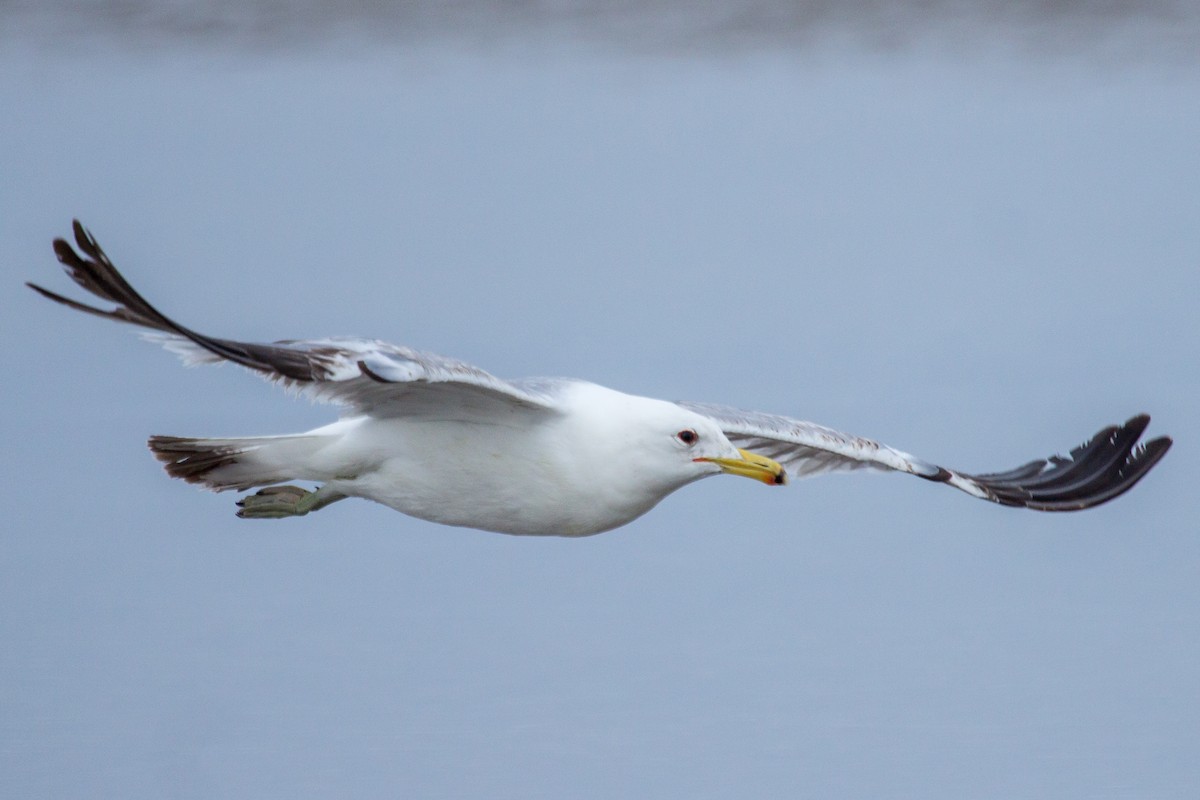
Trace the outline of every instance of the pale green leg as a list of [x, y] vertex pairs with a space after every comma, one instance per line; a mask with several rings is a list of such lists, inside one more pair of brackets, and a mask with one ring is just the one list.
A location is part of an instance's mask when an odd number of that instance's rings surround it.
[[298, 486], [286, 485], [267, 487], [252, 495], [248, 495], [237, 501], [237, 516], [241, 518], [272, 519], [304, 515], [342, 499], [347, 496], [325, 486], [320, 487], [315, 491], [310, 491]]

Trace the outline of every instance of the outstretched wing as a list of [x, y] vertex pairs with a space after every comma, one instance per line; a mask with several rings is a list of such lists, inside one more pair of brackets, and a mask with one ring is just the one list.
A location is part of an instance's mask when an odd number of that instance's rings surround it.
[[57, 294], [32, 283], [26, 284], [47, 298], [77, 310], [149, 329], [148, 337], [178, 354], [188, 363], [234, 362], [288, 387], [303, 391], [319, 399], [348, 405], [364, 413], [384, 416], [430, 414], [469, 418], [476, 410], [494, 414], [497, 405], [515, 410], [555, 411], [554, 383], [510, 383], [463, 362], [375, 340], [343, 338], [280, 341], [268, 344], [247, 343], [203, 335], [172, 321], [140, 296], [116, 269], [90, 233], [76, 220], [73, 233], [81, 255], [63, 239], [54, 240], [54, 251], [73, 281], [96, 297], [117, 304], [111, 311], [93, 307]]
[[715, 405], [683, 402], [682, 406], [715, 420], [734, 444], [781, 462], [794, 477], [805, 477], [826, 472], [870, 468], [905, 472], [933, 481], [946, 483], [971, 495], [1005, 505], [1048, 511], [1071, 511], [1097, 506], [1130, 490], [1165, 454], [1173, 442], [1168, 436], [1137, 444], [1151, 419], [1145, 414], [1134, 416], [1123, 425], [1106, 427], [1067, 455], [1035, 460], [1007, 472], [972, 475], [943, 468], [868, 439], [849, 435], [809, 422]]

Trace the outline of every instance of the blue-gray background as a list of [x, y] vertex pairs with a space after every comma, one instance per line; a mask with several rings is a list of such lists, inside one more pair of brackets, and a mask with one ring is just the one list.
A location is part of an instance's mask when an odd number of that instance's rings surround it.
[[[1200, 791], [1200, 561], [1196, 397], [1200, 389], [1200, 19], [1191, 6], [965, 3], [777, 5], [433, 4], [280, 5], [0, 4], [0, 237], [4, 502], [0, 560], [0, 779], [5, 797], [1181, 797]], [[631, 526], [588, 540], [523, 539], [430, 525], [360, 501], [278, 524], [235, 520], [232, 501], [167, 479], [142, 445], [147, 434], [282, 434], [328, 422], [336, 410], [288, 398], [235, 368], [188, 370], [118, 327], [52, 306], [19, 285], [26, 278], [65, 288], [48, 244], [83, 219], [137, 286], [168, 313], [215, 335], [268, 339], [335, 334], [373, 335], [465, 358], [504, 376], [565, 373], [648, 395], [723, 402], [818, 420], [968, 471], [1004, 468], [1075, 445], [1102, 425], [1145, 409], [1178, 444], [1134, 493], [1092, 512], [1054, 516], [1004, 509], [904, 476], [828, 476], [777, 490], [724, 478], [689, 487]]]

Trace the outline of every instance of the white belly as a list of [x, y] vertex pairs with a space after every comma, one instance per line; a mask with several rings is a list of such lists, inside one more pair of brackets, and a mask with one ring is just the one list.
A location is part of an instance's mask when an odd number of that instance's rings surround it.
[[321, 431], [337, 432], [314, 460], [323, 475], [313, 476], [345, 494], [374, 500], [406, 514], [442, 524], [524, 535], [586, 536], [623, 525], [654, 507], [671, 489], [651, 491], [632, 474], [628, 481], [611, 481], [612, 465], [578, 459], [557, 440], [552, 426], [518, 427], [407, 419], [354, 418], [342, 421]]

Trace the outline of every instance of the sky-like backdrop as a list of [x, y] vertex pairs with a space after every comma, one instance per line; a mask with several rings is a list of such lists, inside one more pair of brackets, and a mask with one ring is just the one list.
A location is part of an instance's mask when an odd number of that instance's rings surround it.
[[[9, 797], [551, 798], [1194, 798], [1200, 783], [1200, 419], [1200, 14], [1192, 3], [482, 3], [251, 3], [0, 3], [0, 318], [5, 494], [0, 540], [0, 792]], [[856, 473], [797, 482], [782, 491], [727, 478], [690, 485], [634, 524], [587, 540], [519, 538], [432, 525], [359, 500], [279, 523], [235, 519], [233, 501], [168, 479], [143, 446], [147, 436], [293, 433], [332, 421], [338, 410], [292, 398], [234, 367], [185, 369], [123, 328], [46, 303], [21, 282], [68, 288], [49, 247], [79, 217], [132, 282], [166, 313], [206, 333], [251, 340], [363, 334], [463, 358], [501, 376], [568, 375], [651, 396], [724, 403], [816, 420], [966, 471], [987, 472], [1071, 448], [1101, 427], [1145, 410], [1176, 447], [1129, 496], [1078, 515], [1004, 509], [907, 476]]]

